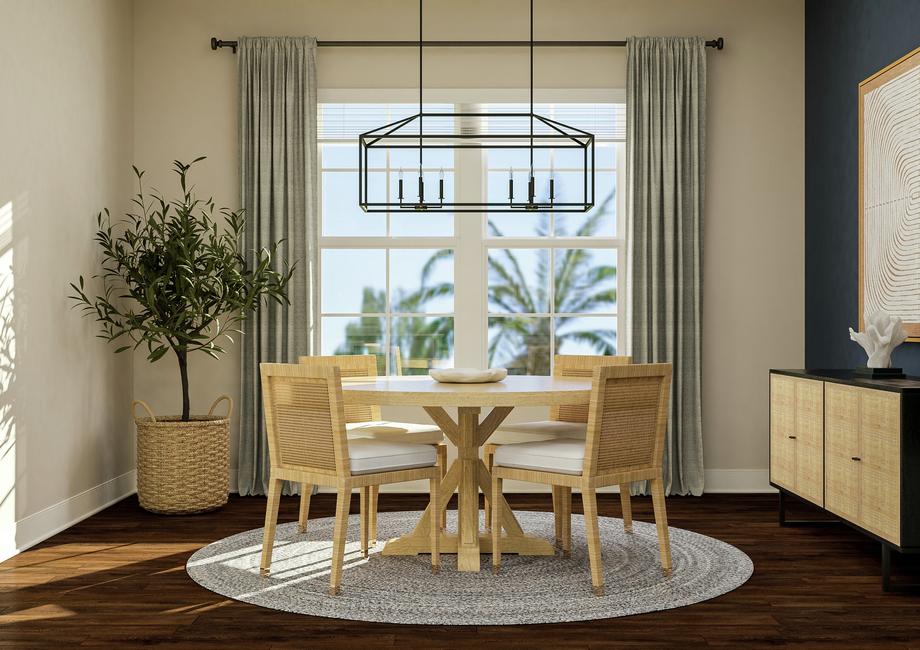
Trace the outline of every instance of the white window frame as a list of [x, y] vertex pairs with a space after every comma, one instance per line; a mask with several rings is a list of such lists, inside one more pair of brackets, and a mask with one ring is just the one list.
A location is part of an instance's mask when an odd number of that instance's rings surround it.
[[[629, 355], [629, 269], [625, 187], [625, 143], [621, 140], [603, 140], [617, 143], [617, 228], [615, 237], [491, 237], [487, 235], [486, 213], [455, 213], [453, 237], [422, 237], [389, 235], [379, 236], [323, 236], [320, 222], [318, 237], [320, 258], [324, 249], [386, 249], [386, 310], [382, 313], [366, 313], [361, 315], [385, 318], [387, 332], [392, 314], [390, 299], [390, 249], [438, 249], [449, 248], [454, 250], [454, 312], [410, 313], [399, 312], [400, 315], [425, 317], [454, 316], [454, 364], [459, 367], [486, 367], [488, 350], [488, 282], [487, 259], [489, 249], [513, 248], [550, 249], [552, 257], [557, 249], [580, 248], [615, 250], [617, 255], [617, 303], [615, 312], [587, 313], [578, 315], [616, 318], [617, 354]], [[418, 101], [417, 89], [319, 89], [318, 96], [319, 103], [413, 103]], [[434, 103], [457, 103], [458, 98], [469, 104], [527, 101], [529, 89], [434, 89], [425, 91], [424, 101]], [[625, 103], [625, 89], [535, 89], [535, 102], [602, 102]], [[464, 164], [463, 156], [482, 156], [480, 150], [457, 150], [454, 165], [454, 194], [482, 195], [488, 169], [480, 162]], [[533, 316], [551, 318], [551, 331], [554, 336], [556, 317], [554, 298], [551, 293], [548, 313]], [[322, 337], [322, 317], [355, 317], [353, 313], [322, 313], [319, 322]], [[322, 288], [322, 264], [318, 264], [318, 287]], [[390, 374], [390, 354], [386, 353], [386, 369]], [[322, 182], [319, 182], [319, 205], [322, 206]], [[481, 174], [469, 174], [467, 170], [476, 167]], [[322, 171], [322, 146], [317, 160]], [[526, 316], [531, 314], [509, 314], [509, 316]]]

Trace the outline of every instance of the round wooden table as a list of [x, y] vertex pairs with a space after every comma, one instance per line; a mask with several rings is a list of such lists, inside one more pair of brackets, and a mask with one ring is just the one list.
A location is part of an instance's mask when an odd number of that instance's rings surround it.
[[[532, 376], [509, 376], [502, 382], [487, 384], [441, 384], [425, 376], [343, 379], [343, 391], [345, 404], [408, 406], [421, 406], [459, 451], [440, 485], [441, 509], [445, 509], [451, 493], [458, 491], [458, 535], [442, 533], [440, 552], [458, 554], [458, 569], [462, 571], [480, 571], [480, 553], [491, 553], [491, 536], [479, 531], [479, 490], [488, 495], [491, 489], [491, 474], [480, 458], [479, 449], [516, 406], [541, 406], [585, 404], [590, 401], [591, 379]], [[553, 555], [553, 546], [547, 541], [524, 533], [506, 501], [500, 503], [502, 523], [507, 535], [502, 544], [503, 552], [533, 555]], [[383, 551], [383, 555], [413, 555], [429, 552], [429, 517], [433, 516], [428, 507], [414, 530], [409, 534], [389, 541]], [[458, 407], [458, 421], [453, 421], [444, 407]], [[483, 407], [491, 407], [491, 412], [480, 422], [480, 412]]]

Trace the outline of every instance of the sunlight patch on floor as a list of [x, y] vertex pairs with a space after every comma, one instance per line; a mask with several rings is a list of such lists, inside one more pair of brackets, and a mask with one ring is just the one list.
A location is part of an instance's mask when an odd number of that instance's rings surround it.
[[0, 625], [5, 625], [25, 621], [33, 622], [37, 620], [60, 619], [75, 616], [76, 612], [56, 604], [45, 604], [9, 613], [0, 614]]

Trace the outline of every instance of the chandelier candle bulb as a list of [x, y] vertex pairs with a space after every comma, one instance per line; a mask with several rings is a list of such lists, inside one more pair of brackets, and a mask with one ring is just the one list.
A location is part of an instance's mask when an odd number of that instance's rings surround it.
[[549, 180], [549, 197], [550, 203], [554, 203], [554, 161], [552, 160], [550, 161]]

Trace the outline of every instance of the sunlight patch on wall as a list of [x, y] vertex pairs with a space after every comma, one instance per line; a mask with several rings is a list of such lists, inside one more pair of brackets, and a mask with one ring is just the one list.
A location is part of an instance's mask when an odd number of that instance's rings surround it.
[[14, 403], [15, 399], [15, 339], [13, 314], [14, 302], [13, 247], [12, 243], [13, 205], [11, 201], [0, 205], [0, 532], [0, 559], [16, 553], [16, 517], [15, 500], [16, 468]]

